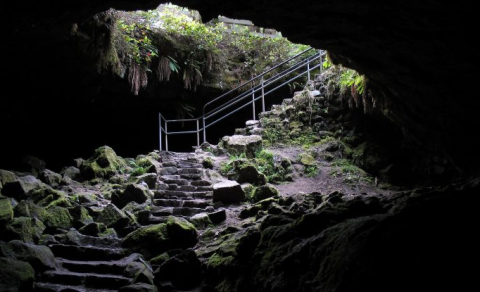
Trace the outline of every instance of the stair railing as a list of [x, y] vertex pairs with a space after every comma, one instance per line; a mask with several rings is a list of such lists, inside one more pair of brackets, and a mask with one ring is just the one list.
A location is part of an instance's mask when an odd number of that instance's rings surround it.
[[[207, 142], [207, 129], [244, 108], [252, 104], [252, 115], [254, 121], [257, 115], [255, 102], [261, 99], [261, 113], [265, 112], [265, 96], [306, 75], [307, 75], [307, 82], [311, 81], [311, 71], [318, 69], [322, 72], [322, 58], [326, 52], [319, 50], [312, 54], [313, 48], [310, 48], [273, 67], [259, 75], [236, 87], [205, 104], [202, 110], [202, 116], [191, 119], [165, 119], [159, 112], [159, 149], [163, 151], [163, 141], [165, 144], [165, 150], [169, 151], [169, 142], [168, 138], [171, 135], [196, 134], [197, 146], [200, 146], [200, 141]], [[191, 130], [169, 131], [168, 125], [173, 123], [194, 124], [188, 128]], [[285, 65], [288, 67], [273, 75], [274, 70], [280, 69]]]

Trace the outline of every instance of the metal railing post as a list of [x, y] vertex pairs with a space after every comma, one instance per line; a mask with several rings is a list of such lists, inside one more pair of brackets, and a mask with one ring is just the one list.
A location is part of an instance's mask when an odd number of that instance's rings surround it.
[[205, 114], [204, 112], [202, 117], [203, 125], [203, 142], [207, 142], [206, 137], [206, 128], [205, 124], [206, 126], [205, 119]]
[[312, 80], [311, 79], [310, 72], [310, 60], [308, 60], [307, 63], [307, 71], [308, 81]]
[[252, 102], [253, 116], [253, 120], [257, 119], [256, 118], [255, 100], [255, 90], [256, 89], [252, 88]]
[[165, 146], [167, 152], [168, 150], [168, 123], [166, 120], [165, 125], [165, 141], [166, 145]]
[[159, 114], [159, 150], [162, 151], [162, 126], [161, 121], [162, 117], [160, 111]]
[[196, 120], [197, 130], [197, 146], [200, 146], [200, 138], [199, 123], [199, 119]]
[[319, 55], [320, 65], [319, 67], [320, 73], [321, 75], [323, 70], [323, 65], [322, 54], [321, 50], [318, 51]]
[[264, 86], [264, 79], [262, 75], [261, 82], [261, 86], [262, 102], [262, 113], [265, 112], [265, 102], [264, 95], [265, 97]]

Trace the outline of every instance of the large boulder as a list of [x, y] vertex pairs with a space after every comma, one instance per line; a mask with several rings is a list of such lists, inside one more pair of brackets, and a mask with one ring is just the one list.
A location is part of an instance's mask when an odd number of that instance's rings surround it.
[[33, 201], [28, 200], [24, 200], [17, 204], [14, 209], [14, 213], [15, 217], [25, 217], [36, 218], [43, 222], [48, 217], [48, 213], [45, 208], [37, 205], [32, 202]]
[[213, 186], [213, 201], [219, 201], [225, 204], [234, 204], [239, 203], [245, 201], [246, 197], [243, 190], [238, 182], [234, 181], [226, 180], [228, 181], [223, 181], [218, 183]]
[[61, 175], [50, 170], [47, 169], [43, 171], [43, 172], [40, 176], [41, 181], [53, 187], [57, 187], [61, 182], [62, 181], [62, 177]]
[[[77, 181], [81, 180], [81, 174], [80, 169], [74, 166], [69, 166], [71, 167], [67, 167], [62, 170], [61, 173], [63, 176], [71, 179]], [[85, 161], [82, 161], [82, 165], [84, 162]], [[81, 164], [80, 165], [81, 167]]]
[[9, 199], [5, 197], [1, 196], [0, 197], [0, 227], [2, 227], [13, 219], [13, 209]]
[[168, 281], [172, 283], [174, 287], [180, 290], [190, 290], [198, 286], [202, 280], [202, 264], [193, 250], [188, 249], [169, 259], [159, 267], [159, 269], [155, 271], [155, 281], [158, 282]]
[[27, 198], [28, 195], [31, 191], [41, 187], [42, 185], [41, 181], [40, 181], [33, 176], [27, 175], [28, 176], [20, 177], [14, 181], [8, 182], [3, 185], [2, 192], [3, 195], [14, 198], [19, 201]]
[[265, 199], [272, 197], [278, 196], [279, 193], [277, 189], [276, 188], [269, 184], [263, 186], [261, 186], [255, 189], [254, 193], [253, 194], [253, 198], [252, 198], [254, 202], [258, 202]]
[[45, 229], [44, 224], [39, 220], [34, 218], [24, 217], [14, 218], [10, 223], [8, 223], [2, 235], [5, 239], [9, 240], [13, 240], [17, 239], [26, 242], [34, 242], [39, 240]]
[[6, 258], [0, 258], [0, 291], [11, 292], [32, 291], [33, 287], [34, 276], [34, 270], [31, 265], [25, 262], [14, 259]]
[[222, 138], [222, 142], [223, 146], [229, 154], [234, 155], [240, 155], [244, 154], [248, 158], [254, 158], [256, 153], [262, 149], [262, 140], [261, 136], [255, 135], [246, 136], [238, 135], [231, 136], [226, 136]]
[[16, 178], [15, 174], [11, 172], [6, 170], [0, 169], [0, 192], [4, 184], [9, 183], [7, 182], [12, 182], [16, 180]]
[[112, 203], [116, 205], [117, 207], [122, 208], [126, 206], [129, 202], [135, 202], [141, 204], [145, 202], [149, 197], [148, 189], [142, 185], [138, 184], [130, 184], [126, 186], [125, 190], [121, 191], [114, 192], [111, 199]]
[[47, 246], [41, 245], [36, 245], [29, 243], [25, 243], [21, 241], [17, 240], [9, 241], [9, 245], [14, 254], [17, 259], [30, 263], [35, 270], [36, 271], [42, 271], [55, 269], [54, 256], [52, 252]]
[[165, 223], [158, 224], [140, 228], [129, 234], [125, 238], [122, 243], [123, 247], [128, 248], [132, 251], [137, 251], [142, 253], [147, 258], [151, 258], [173, 248], [184, 248], [193, 247], [197, 242], [197, 232], [194, 226], [185, 219], [176, 217], [170, 216]]
[[109, 204], [99, 213], [95, 221], [105, 224], [107, 227], [120, 228], [127, 226], [129, 222], [129, 219], [124, 212], [114, 205], [113, 204]]
[[244, 183], [250, 183], [256, 185], [265, 185], [267, 181], [266, 176], [258, 171], [256, 167], [246, 159], [239, 159], [232, 162], [233, 166], [233, 170], [228, 176], [229, 179], [234, 180], [241, 184]]
[[122, 158], [117, 156], [113, 149], [107, 146], [103, 146], [95, 150], [93, 157], [83, 162], [80, 168], [81, 173], [86, 179], [103, 178], [107, 179], [118, 173], [127, 167], [126, 163]]
[[54, 230], [61, 229], [67, 229], [67, 230], [71, 227], [73, 223], [73, 219], [68, 210], [68, 209], [61, 207], [57, 206], [53, 206], [48, 208], [47, 209], [48, 215], [44, 222], [45, 226], [49, 228]]

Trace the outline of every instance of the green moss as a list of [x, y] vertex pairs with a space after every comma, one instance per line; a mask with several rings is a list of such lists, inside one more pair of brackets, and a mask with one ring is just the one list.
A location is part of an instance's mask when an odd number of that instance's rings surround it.
[[72, 223], [73, 219], [67, 209], [62, 207], [55, 206], [47, 208], [48, 215], [44, 223], [48, 227], [56, 229], [68, 229], [72, 227]]
[[33, 287], [33, 282], [35, 278], [35, 272], [31, 265], [25, 262], [14, 259], [0, 258], [0, 291], [32, 291]]
[[215, 253], [208, 259], [207, 264], [207, 268], [214, 269], [219, 269], [231, 266], [231, 265], [235, 259], [233, 256], [222, 256], [216, 253]]
[[117, 234], [115, 230], [112, 228], [107, 228], [105, 231], [98, 234], [98, 237], [109, 238], [117, 238]]
[[43, 232], [45, 227], [41, 221], [27, 217], [17, 217], [12, 220], [7, 226], [5, 231], [6, 237], [10, 240], [17, 239], [21, 240], [25, 242], [34, 242], [34, 240], [38, 240]]
[[0, 227], [4, 226], [7, 223], [13, 219], [13, 209], [11, 204], [9, 200], [5, 197], [0, 196]]
[[317, 163], [316, 159], [309, 154], [307, 153], [300, 153], [298, 158], [300, 163], [306, 166], [315, 166]]
[[94, 156], [87, 160], [83, 162], [80, 168], [82, 174], [86, 179], [103, 178], [109, 178], [118, 173], [122, 172], [127, 166], [126, 162], [121, 158], [117, 156], [113, 149], [107, 146], [103, 146], [95, 150]]
[[209, 169], [213, 169], [214, 165], [213, 160], [209, 157], [205, 157], [202, 161], [202, 163], [203, 167]]
[[165, 252], [151, 259], [150, 262], [151, 265], [156, 265], [160, 266], [161, 265], [165, 262], [170, 259], [170, 255], [169, 257], [168, 253]]
[[133, 232], [127, 235], [123, 241], [122, 246], [129, 248], [133, 248], [136, 249], [140, 246], [151, 245], [155, 245], [162, 246], [166, 244], [169, 239], [167, 231], [167, 225], [163, 223], [159, 224], [140, 228]]
[[279, 193], [277, 189], [271, 185], [267, 184], [268, 185], [258, 187], [254, 192], [253, 196], [253, 200], [254, 202], [258, 202], [271, 197], [278, 196]]

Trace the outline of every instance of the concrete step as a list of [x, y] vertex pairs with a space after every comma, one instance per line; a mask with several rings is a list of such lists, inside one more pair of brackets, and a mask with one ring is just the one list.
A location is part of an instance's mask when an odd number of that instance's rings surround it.
[[126, 250], [119, 248], [106, 248], [82, 246], [67, 245], [59, 244], [53, 244], [49, 246], [55, 256], [58, 257], [71, 260], [79, 260], [88, 261], [95, 260], [99, 261], [110, 260], [118, 260], [126, 256]]
[[83, 286], [91, 288], [100, 289], [108, 288], [109, 289], [118, 289], [131, 283], [132, 279], [121, 276], [115, 275], [102, 274], [90, 273], [80, 273], [65, 271], [48, 271], [42, 274], [42, 282], [52, 283], [59, 284], [76, 285]]

